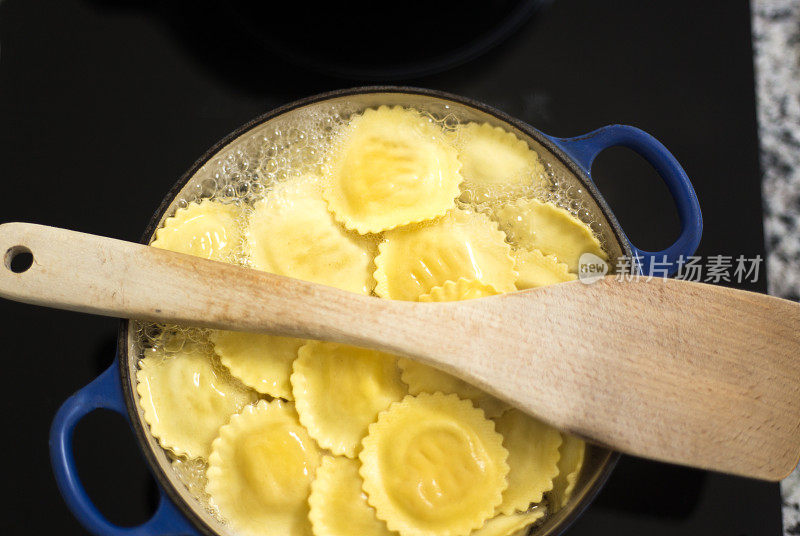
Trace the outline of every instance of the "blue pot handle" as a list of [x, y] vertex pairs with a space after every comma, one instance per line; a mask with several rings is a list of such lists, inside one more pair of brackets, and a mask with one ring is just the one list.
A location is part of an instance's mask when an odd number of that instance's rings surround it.
[[634, 255], [638, 257], [642, 273], [650, 274], [654, 266], [658, 266], [660, 271], [665, 271], [669, 274], [673, 274], [679, 269], [679, 257], [687, 258], [695, 253], [700, 241], [703, 227], [701, 210], [695, 191], [684, 170], [672, 154], [657, 140], [647, 133], [635, 127], [623, 125], [611, 125], [599, 129], [585, 135], [572, 138], [549, 138], [578, 164], [591, 179], [591, 166], [598, 154], [610, 147], [621, 146], [631, 149], [647, 160], [655, 169], [667, 186], [676, 204], [682, 230], [677, 240], [665, 250], [654, 252], [645, 251], [630, 243]]
[[198, 534], [196, 530], [160, 489], [160, 500], [155, 514], [146, 522], [136, 527], [120, 527], [111, 523], [100, 513], [87, 494], [79, 478], [73, 454], [72, 441], [75, 427], [82, 418], [97, 409], [110, 409], [129, 420], [119, 375], [118, 363], [115, 358], [114, 364], [88, 385], [67, 399], [58, 411], [51, 427], [49, 444], [51, 460], [58, 487], [69, 509], [87, 530], [96, 536], [194, 536]]

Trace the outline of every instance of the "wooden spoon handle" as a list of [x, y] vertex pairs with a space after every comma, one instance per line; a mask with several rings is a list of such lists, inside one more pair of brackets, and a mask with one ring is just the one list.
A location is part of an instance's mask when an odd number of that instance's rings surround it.
[[470, 341], [474, 347], [460, 352], [459, 367], [504, 387], [500, 396], [515, 400], [513, 404], [553, 425], [618, 450], [643, 457], [769, 480], [783, 479], [797, 465], [800, 454], [800, 304], [770, 296], [713, 285], [659, 278], [626, 282], [611, 276], [587, 286], [577, 281], [479, 300], [458, 302], [462, 307], [475, 309], [485, 319], [502, 314], [503, 324]]
[[[34, 224], [9, 223], [0, 225], [0, 254], [4, 255], [4, 266], [0, 270], [0, 296], [16, 301], [92, 314], [223, 329], [268, 333], [374, 346], [376, 340], [387, 340], [386, 350], [390, 349], [391, 330], [378, 320], [382, 311], [409, 314], [401, 311], [417, 304], [377, 299], [307, 282], [119, 240]], [[34, 264], [20, 274], [10, 270], [12, 257], [21, 252], [32, 252]], [[376, 322], [364, 322], [363, 318], [374, 318]]]
[[[619, 283], [612, 276], [589, 286], [573, 282], [477, 300], [443, 303], [418, 303], [376, 299], [293, 279], [126, 242], [37, 225], [15, 223], [0, 225], [0, 250], [6, 266], [0, 265], [0, 296], [24, 302], [96, 314], [342, 342], [412, 357], [451, 373], [548, 422], [618, 450], [650, 458], [765, 479], [781, 479], [798, 463], [800, 436], [800, 305], [776, 298], [709, 285], [657, 279], [647, 283]], [[15, 252], [31, 251], [34, 264], [19, 274], [10, 269]]]

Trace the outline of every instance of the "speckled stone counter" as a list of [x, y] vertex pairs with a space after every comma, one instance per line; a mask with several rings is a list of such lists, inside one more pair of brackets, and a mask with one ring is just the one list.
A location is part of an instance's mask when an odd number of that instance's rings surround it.
[[[800, 0], [753, 0], [753, 30], [757, 87], [757, 106], [763, 177], [764, 220], [766, 239], [768, 279], [770, 294], [800, 301]], [[800, 469], [782, 483], [784, 531], [786, 536], [800, 534]]]

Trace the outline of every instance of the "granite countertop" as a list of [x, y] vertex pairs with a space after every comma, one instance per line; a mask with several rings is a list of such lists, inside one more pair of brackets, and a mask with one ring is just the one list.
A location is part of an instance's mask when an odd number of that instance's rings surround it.
[[[764, 220], [769, 292], [774, 295], [800, 301], [800, 0], [752, 0], [754, 46], [757, 92], [757, 108], [763, 179]], [[782, 482], [784, 535], [800, 535], [800, 470], [796, 469], [794, 473]]]

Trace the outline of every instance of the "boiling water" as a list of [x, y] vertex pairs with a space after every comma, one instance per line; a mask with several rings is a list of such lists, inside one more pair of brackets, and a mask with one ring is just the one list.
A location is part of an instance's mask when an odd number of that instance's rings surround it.
[[[185, 208], [190, 203], [205, 199], [212, 199], [241, 206], [247, 210], [257, 201], [267, 196], [278, 184], [311, 176], [323, 175], [329, 163], [329, 155], [335, 143], [335, 133], [348, 122], [354, 112], [344, 113], [334, 106], [327, 110], [315, 110], [271, 127], [265, 125], [240, 139], [231, 147], [213, 159], [195, 175], [205, 176], [199, 180], [192, 180], [178, 195], [174, 208]], [[607, 232], [597, 210], [586, 201], [590, 198], [582, 185], [572, 177], [566, 177], [554, 172], [553, 165], [547, 158], [543, 158], [548, 187], [531, 186], [522, 190], [504, 191], [503, 185], [497, 185], [490, 191], [479, 194], [462, 185], [463, 194], [457, 201], [457, 207], [489, 213], [496, 204], [485, 200], [490, 197], [507, 201], [517, 197], [534, 197], [549, 202], [567, 210], [590, 227], [602, 241], [607, 240]], [[439, 125], [445, 132], [456, 132], [462, 122], [453, 111], [442, 117], [428, 112], [423, 114], [429, 122]], [[234, 261], [246, 264], [246, 259], [239, 257]], [[474, 198], [478, 201], [463, 201]]]
[[[206, 199], [235, 204], [243, 208], [244, 216], [240, 222], [243, 227], [254, 203], [270, 195], [277, 185], [293, 180], [305, 180], [309, 177], [323, 175], [329, 163], [329, 155], [334, 146], [337, 131], [347, 124], [350, 117], [364, 109], [348, 102], [338, 103], [334, 101], [294, 111], [256, 127], [238, 138], [203, 166], [178, 194], [165, 218], [194, 202]], [[547, 176], [546, 186], [530, 187], [526, 190], [504, 191], [502, 185], [489, 192], [491, 198], [507, 202], [515, 197], [536, 197], [565, 209], [592, 228], [607, 250], [612, 237], [603, 217], [581, 183], [555, 166], [551, 156], [540, 148], [534, 147], [543, 162]], [[214, 354], [206, 329], [133, 322], [133, 350], [140, 358], [152, 354], [165, 359], [191, 345], [207, 353], [213, 359]], [[210, 504], [205, 489], [206, 462], [181, 458], [164, 451], [176, 476], [209, 515], [224, 525], [224, 521]], [[456, 132], [460, 124], [472, 120], [461, 106], [439, 105], [431, 108], [415, 105], [429, 121], [439, 125], [446, 132]], [[460, 208], [489, 213], [498, 206], [497, 202], [475, 192], [467, 190], [456, 202]], [[228, 262], [247, 266], [249, 261], [242, 250], [233, 253]], [[217, 364], [218, 371], [231, 377], [225, 368]], [[513, 246], [515, 236], [508, 236]]]

